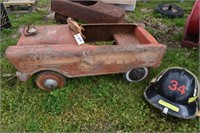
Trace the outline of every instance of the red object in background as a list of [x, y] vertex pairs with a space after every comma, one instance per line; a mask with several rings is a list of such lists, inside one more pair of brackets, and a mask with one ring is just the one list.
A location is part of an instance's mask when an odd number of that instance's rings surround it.
[[199, 9], [200, 5], [200, 0], [196, 0], [195, 4], [194, 5], [190, 15], [188, 16], [185, 28], [184, 37], [182, 41], [182, 42], [181, 46], [183, 47], [187, 47], [191, 48], [194, 47], [198, 47], [200, 42], [199, 41], [199, 22], [200, 16], [199, 12], [200, 13]]
[[118, 6], [113, 5], [99, 1], [78, 0], [77, 0], [52, 0], [51, 3], [51, 9], [54, 13], [55, 11], [55, 18], [56, 22], [63, 23], [61, 24], [66, 24], [66, 21], [67, 17], [71, 17], [74, 19], [81, 20], [88, 23], [117, 23], [124, 22], [124, 20], [125, 10], [122, 8]]

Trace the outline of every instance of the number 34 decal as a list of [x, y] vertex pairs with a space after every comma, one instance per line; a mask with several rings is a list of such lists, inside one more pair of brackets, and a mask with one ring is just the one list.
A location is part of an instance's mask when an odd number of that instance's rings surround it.
[[182, 85], [180, 87], [178, 81], [174, 80], [171, 80], [170, 83], [171, 83], [168, 87], [169, 89], [174, 91], [178, 91], [182, 94], [181, 95], [185, 94], [186, 86]]

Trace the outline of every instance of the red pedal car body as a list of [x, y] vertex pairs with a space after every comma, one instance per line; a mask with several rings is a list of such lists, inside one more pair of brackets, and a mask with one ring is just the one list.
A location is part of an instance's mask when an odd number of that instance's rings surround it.
[[75, 77], [119, 73], [124, 73], [125, 79], [130, 82], [142, 81], [148, 75], [148, 68], [157, 67], [161, 64], [166, 48], [166, 46], [157, 42], [144, 28], [134, 24], [85, 24], [81, 26], [86, 30], [82, 32], [86, 39], [84, 44], [78, 45], [74, 38], [74, 34], [69, 25], [58, 25], [36, 26], [37, 34], [26, 36], [24, 32], [21, 33], [21, 36], [16, 46], [9, 46], [5, 54], [8, 60], [14, 65], [17, 70], [17, 77], [22, 81], [27, 81], [32, 75], [37, 74], [36, 83], [40, 89], [49, 91], [55, 88], [65, 86], [65, 77], [71, 78]]

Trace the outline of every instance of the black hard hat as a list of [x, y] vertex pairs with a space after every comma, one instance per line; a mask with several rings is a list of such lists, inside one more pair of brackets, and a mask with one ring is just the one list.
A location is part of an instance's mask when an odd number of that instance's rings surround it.
[[173, 67], [175, 68], [169, 68], [161, 72], [157, 77], [153, 79], [151, 83], [145, 90], [144, 94], [145, 98], [150, 104], [159, 109], [165, 114], [167, 114], [180, 118], [186, 119], [190, 119], [196, 117], [198, 111], [199, 99], [199, 84], [198, 80], [193, 73], [186, 69], [177, 67]]

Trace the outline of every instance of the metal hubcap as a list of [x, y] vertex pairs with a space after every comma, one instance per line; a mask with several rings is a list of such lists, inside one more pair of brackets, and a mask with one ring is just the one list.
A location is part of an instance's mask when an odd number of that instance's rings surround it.
[[45, 71], [40, 73], [39, 73], [36, 78], [36, 83], [39, 88], [46, 91], [51, 91], [55, 89], [63, 87], [66, 83], [65, 77], [58, 73], [51, 71]]
[[56, 80], [52, 79], [47, 79], [45, 80], [43, 85], [47, 88], [50, 89], [56, 89], [54, 88], [58, 87], [58, 82]]

